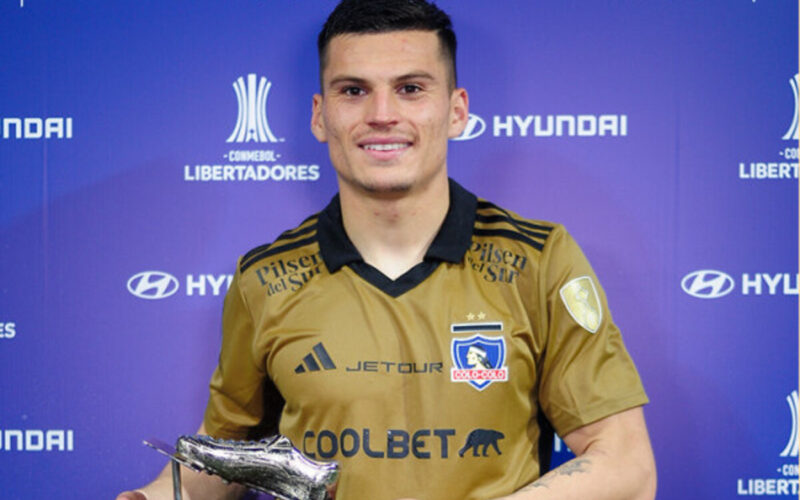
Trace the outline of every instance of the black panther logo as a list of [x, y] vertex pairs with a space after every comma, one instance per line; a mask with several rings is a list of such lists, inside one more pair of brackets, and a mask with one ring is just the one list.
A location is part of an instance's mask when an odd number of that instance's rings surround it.
[[492, 446], [494, 448], [498, 455], [502, 454], [498, 446], [498, 441], [505, 437], [503, 433], [495, 430], [487, 429], [474, 429], [468, 436], [465, 444], [459, 452], [459, 456], [463, 457], [466, 452], [471, 449], [475, 457], [479, 456], [478, 449], [479, 446], [483, 446], [482, 452], [482, 456], [487, 457], [488, 446]]

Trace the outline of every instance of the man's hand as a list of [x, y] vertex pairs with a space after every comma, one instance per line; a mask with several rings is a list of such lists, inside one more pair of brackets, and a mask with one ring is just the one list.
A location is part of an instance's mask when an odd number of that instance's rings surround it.
[[[244, 486], [237, 484], [224, 484], [221, 478], [192, 470], [182, 466], [181, 470], [182, 482], [182, 495], [185, 500], [201, 499], [216, 500], [228, 500], [239, 499], [247, 490]], [[115, 500], [172, 500], [174, 496], [171, 469], [171, 464], [167, 464], [158, 477], [151, 483], [139, 489], [126, 491], [119, 494]]]
[[[195, 471], [181, 465], [182, 489], [183, 499], [190, 500], [198, 498], [220, 500], [238, 499], [246, 492], [246, 488], [238, 484], [226, 484], [218, 477]], [[169, 462], [154, 481], [141, 488], [120, 493], [115, 500], [172, 500], [174, 496], [172, 477], [172, 466]], [[207, 434], [204, 425], [201, 425], [196, 434]]]
[[327, 490], [328, 499], [331, 500], [335, 500], [336, 496], [337, 486], [338, 488], [338, 482], [333, 485], [326, 488]]

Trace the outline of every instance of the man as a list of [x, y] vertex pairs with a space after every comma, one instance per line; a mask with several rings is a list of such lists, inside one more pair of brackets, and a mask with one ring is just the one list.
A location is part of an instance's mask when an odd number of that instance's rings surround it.
[[[330, 16], [319, 36], [321, 93], [313, 97], [311, 128], [317, 139], [328, 144], [340, 191], [328, 207], [268, 244], [243, 256], [224, 305], [223, 344], [201, 433], [241, 440], [275, 427], [312, 458], [341, 462], [338, 499], [650, 499], [655, 495], [655, 467], [641, 408], [648, 400], [608, 312], [605, 297], [581, 251], [560, 225], [524, 219], [474, 196], [447, 178], [447, 140], [461, 134], [468, 119], [468, 95], [456, 86], [455, 39], [447, 15], [424, 0], [343, 0]], [[242, 491], [203, 475], [187, 475], [184, 482], [189, 498], [236, 498]], [[554, 428], [578, 457], [545, 474]], [[118, 499], [171, 498], [168, 470], [139, 493], [123, 493]], [[472, 370], [478, 347], [488, 369]]]

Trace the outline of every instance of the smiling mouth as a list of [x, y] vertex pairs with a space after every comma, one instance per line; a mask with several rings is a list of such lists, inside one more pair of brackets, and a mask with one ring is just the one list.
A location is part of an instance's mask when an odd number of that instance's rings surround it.
[[366, 144], [361, 146], [361, 148], [371, 151], [391, 151], [403, 149], [410, 147], [411, 143], [389, 143], [387, 144]]

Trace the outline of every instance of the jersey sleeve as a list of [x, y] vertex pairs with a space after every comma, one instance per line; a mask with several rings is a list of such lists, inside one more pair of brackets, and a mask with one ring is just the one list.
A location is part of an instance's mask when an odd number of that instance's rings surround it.
[[209, 435], [219, 438], [234, 439], [246, 439], [249, 430], [259, 424], [263, 415], [263, 390], [267, 375], [264, 363], [260, 361], [263, 353], [257, 354], [254, 349], [256, 337], [253, 317], [243, 294], [241, 284], [242, 276], [237, 269], [224, 301], [222, 325], [222, 344], [217, 366], [210, 381], [210, 395], [204, 418], [205, 428]]
[[546, 313], [541, 316], [540, 334], [545, 335], [542, 343], [545, 347], [541, 363], [539, 394], [540, 405], [556, 431], [562, 436], [582, 426], [619, 412], [648, 402], [637, 371], [625, 347], [619, 330], [612, 320], [605, 295], [589, 263], [577, 244], [562, 226], [557, 226], [545, 245], [539, 279], [540, 296], [545, 300]]

